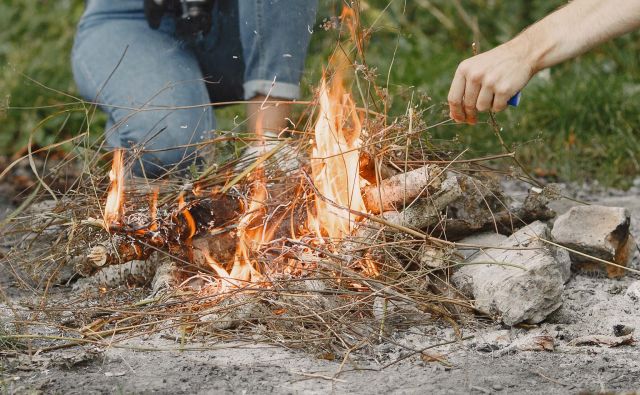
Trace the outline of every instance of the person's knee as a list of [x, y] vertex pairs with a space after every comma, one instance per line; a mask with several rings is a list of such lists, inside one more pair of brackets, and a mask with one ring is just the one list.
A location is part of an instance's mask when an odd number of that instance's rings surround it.
[[119, 130], [121, 145], [130, 149], [138, 159], [134, 169], [137, 175], [143, 175], [156, 178], [169, 173], [180, 172], [194, 164], [201, 162], [199, 144], [213, 137], [213, 119], [197, 110], [160, 112], [151, 111], [140, 113], [124, 121]]
[[131, 150], [133, 155], [131, 167], [132, 173], [136, 176], [150, 178], [162, 178], [171, 175], [182, 175], [189, 171], [192, 167], [200, 168], [203, 162], [202, 158], [193, 147], [188, 147], [184, 148], [177, 148], [161, 150], [136, 150], [135, 148]]

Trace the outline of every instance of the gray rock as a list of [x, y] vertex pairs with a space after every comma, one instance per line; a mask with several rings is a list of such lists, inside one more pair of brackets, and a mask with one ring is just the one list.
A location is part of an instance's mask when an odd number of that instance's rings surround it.
[[640, 281], [635, 281], [630, 284], [625, 293], [626, 296], [634, 302], [640, 303]]
[[478, 309], [498, 317], [507, 325], [514, 325], [521, 322], [538, 323], [561, 306], [564, 285], [570, 274], [570, 261], [567, 253], [553, 248], [538, 239], [538, 237], [547, 237], [548, 231], [547, 225], [541, 222], [534, 222], [510, 236], [496, 248], [487, 249], [475, 255], [466, 262], [470, 265], [465, 266], [453, 275], [453, 281], [463, 293], [475, 299], [475, 304]]
[[[551, 235], [555, 242], [566, 247], [597, 258], [613, 262], [622, 266], [630, 266], [635, 252], [635, 241], [630, 232], [631, 219], [629, 213], [625, 208], [593, 205], [589, 206], [575, 206], [556, 220]], [[571, 260], [576, 264], [587, 263], [589, 267], [583, 267], [590, 270], [591, 266], [604, 268], [610, 277], [618, 277], [625, 274], [624, 269], [598, 262], [576, 253], [571, 253]]]
[[254, 295], [242, 293], [229, 293], [227, 297], [223, 299], [216, 305], [205, 312], [200, 316], [199, 321], [207, 325], [209, 330], [223, 330], [234, 329], [250, 321], [257, 321], [269, 316], [269, 311], [259, 298]]
[[465, 260], [470, 258], [482, 249], [484, 249], [498, 246], [507, 239], [507, 236], [493, 232], [486, 232], [482, 233], [476, 234], [463, 238], [455, 244], [461, 246], [456, 249], [457, 253], [464, 257]]
[[436, 269], [441, 269], [449, 266], [450, 258], [450, 252], [446, 250], [439, 248], [428, 247], [425, 245], [420, 251], [420, 263], [422, 267], [426, 267]]

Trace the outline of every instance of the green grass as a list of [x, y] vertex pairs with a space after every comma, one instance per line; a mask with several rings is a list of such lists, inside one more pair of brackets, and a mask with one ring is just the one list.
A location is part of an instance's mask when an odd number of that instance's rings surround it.
[[[640, 92], [639, 35], [632, 34], [605, 45], [586, 56], [553, 69], [547, 79], [537, 78], [524, 90], [521, 106], [498, 115], [506, 143], [516, 149], [522, 161], [541, 173], [556, 174], [562, 180], [598, 180], [604, 184], [626, 187], [640, 172], [640, 121], [637, 109]], [[431, 107], [425, 114], [425, 123], [434, 124], [446, 119], [446, 96], [451, 78], [458, 63], [471, 54], [471, 43], [476, 39], [484, 50], [504, 41], [565, 1], [558, 0], [547, 1], [505, 0], [393, 0], [361, 0], [363, 26], [372, 29], [366, 52], [366, 60], [379, 85], [388, 89], [390, 100], [390, 115], [403, 114], [410, 99]], [[71, 101], [67, 97], [24, 79], [24, 74], [56, 90], [76, 94], [70, 73], [69, 57], [75, 23], [81, 14], [83, 2], [78, 0], [34, 1], [3, 0], [0, 4], [0, 25], [8, 27], [0, 30], [0, 97], [4, 105], [36, 107]], [[303, 83], [307, 96], [319, 79], [328, 55], [336, 43], [336, 30], [324, 30], [319, 27], [323, 20], [338, 15], [343, 2], [322, 0]], [[55, 111], [50, 109], [5, 111], [0, 117], [0, 152], [7, 154], [23, 147], [35, 125]], [[468, 126], [450, 125], [432, 129], [429, 137], [433, 139], [456, 139], [470, 150], [469, 156], [500, 152], [501, 149], [489, 125]], [[83, 113], [56, 116], [33, 134], [37, 144], [44, 145], [82, 130]], [[218, 113], [223, 127], [233, 126], [233, 116], [244, 114], [240, 107], [228, 107]]]

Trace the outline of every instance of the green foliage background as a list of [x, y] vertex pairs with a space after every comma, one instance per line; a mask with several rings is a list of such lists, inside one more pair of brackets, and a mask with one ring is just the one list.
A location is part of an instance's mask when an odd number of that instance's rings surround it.
[[[637, 110], [640, 97], [639, 35], [631, 34], [603, 46], [586, 56], [553, 69], [542, 78], [535, 78], [524, 91], [521, 107], [499, 114], [498, 119], [504, 129], [503, 137], [518, 153], [523, 161], [543, 173], [557, 174], [563, 180], [597, 179], [608, 185], [627, 186], [640, 172], [640, 116]], [[391, 115], [403, 113], [411, 97], [416, 102], [429, 97], [426, 123], [433, 124], [446, 119], [446, 97], [449, 82], [458, 63], [471, 54], [471, 42], [478, 41], [482, 49], [487, 49], [508, 39], [565, 1], [550, 0], [361, 0], [363, 26], [372, 28], [367, 50], [367, 63], [376, 71], [378, 84], [385, 87], [389, 76], [389, 91], [392, 100]], [[61, 92], [75, 95], [69, 60], [75, 25], [82, 13], [83, 2], [79, 0], [0, 0], [0, 90], [0, 153], [9, 154], [23, 148], [32, 130], [37, 144], [45, 145], [83, 130], [83, 111], [61, 114], [36, 127], [43, 119], [61, 110], [45, 106], [75, 101]], [[308, 91], [317, 82], [328, 55], [335, 45], [336, 31], [319, 28], [323, 21], [339, 14], [343, 2], [338, 0], [322, 0], [303, 83]], [[469, 155], [481, 155], [501, 151], [488, 125], [475, 126], [448, 125], [432, 129], [430, 137], [436, 139], [456, 139], [472, 149]], [[228, 109], [222, 111], [221, 118], [242, 110]]]

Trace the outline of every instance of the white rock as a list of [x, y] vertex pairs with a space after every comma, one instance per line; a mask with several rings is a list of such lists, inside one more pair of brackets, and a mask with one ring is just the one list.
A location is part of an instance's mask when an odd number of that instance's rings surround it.
[[634, 302], [639, 303], [640, 305], [640, 281], [633, 281], [629, 286], [626, 291], [625, 295]]
[[507, 236], [493, 232], [484, 232], [466, 237], [455, 244], [460, 245], [460, 247], [456, 249], [456, 252], [464, 257], [464, 259], [468, 259], [482, 249], [494, 247], [498, 246], [507, 239]]
[[462, 292], [475, 299], [475, 304], [478, 309], [499, 317], [506, 325], [514, 325], [521, 322], [539, 323], [562, 304], [562, 292], [570, 274], [570, 261], [567, 253], [553, 248], [539, 240], [538, 237], [547, 237], [548, 229], [546, 224], [538, 221], [518, 231], [494, 248], [484, 250], [475, 255], [468, 261], [469, 265], [464, 266], [454, 274], [452, 279]]
[[[566, 213], [562, 215], [555, 221], [551, 235], [555, 242], [569, 248], [591, 256], [616, 263], [622, 266], [630, 266], [635, 250], [635, 241], [630, 232], [630, 213], [624, 208], [592, 205], [590, 206], [577, 206], [572, 208]], [[624, 269], [602, 264], [610, 277], [616, 277], [624, 274]], [[588, 258], [579, 254], [571, 253], [571, 258], [574, 263], [594, 262]]]

